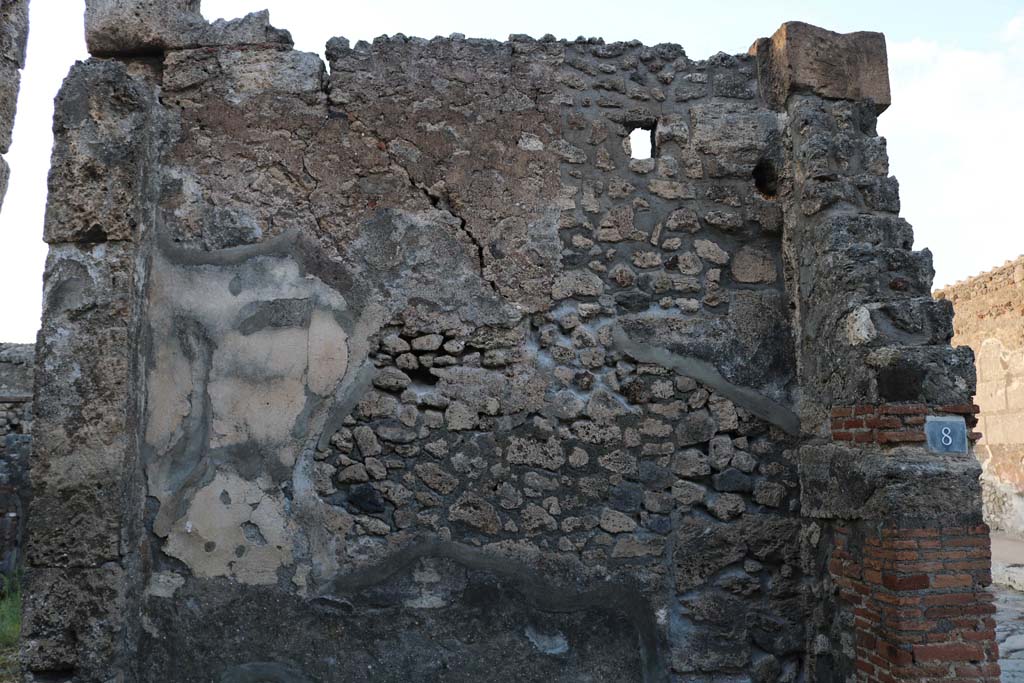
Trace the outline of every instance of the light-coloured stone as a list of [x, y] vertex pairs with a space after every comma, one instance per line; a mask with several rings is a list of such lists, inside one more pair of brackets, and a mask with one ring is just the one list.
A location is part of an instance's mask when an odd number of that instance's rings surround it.
[[761, 91], [774, 106], [782, 108], [791, 93], [810, 91], [828, 99], [873, 100], [877, 112], [883, 112], [891, 103], [885, 39], [882, 33], [864, 32], [840, 34], [801, 22], [786, 22], [769, 38], [759, 39], [749, 50], [756, 58]]
[[732, 276], [737, 282], [755, 284], [771, 283], [776, 281], [777, 274], [773, 257], [767, 252], [757, 248], [747, 246], [740, 249], [733, 258], [731, 264], [731, 270]]
[[698, 239], [694, 241], [694, 247], [698, 256], [708, 262], [718, 265], [723, 265], [729, 262], [729, 254], [716, 243], [709, 240]]
[[600, 528], [610, 533], [624, 533], [633, 531], [637, 526], [635, 520], [626, 514], [616, 510], [606, 508], [602, 510], [599, 521]]

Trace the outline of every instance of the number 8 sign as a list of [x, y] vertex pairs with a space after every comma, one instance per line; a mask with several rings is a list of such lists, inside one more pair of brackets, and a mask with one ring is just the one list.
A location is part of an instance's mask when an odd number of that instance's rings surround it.
[[968, 449], [968, 441], [965, 421], [963, 417], [957, 416], [930, 416], [926, 418], [925, 431], [928, 449], [933, 452], [942, 453], [966, 453]]

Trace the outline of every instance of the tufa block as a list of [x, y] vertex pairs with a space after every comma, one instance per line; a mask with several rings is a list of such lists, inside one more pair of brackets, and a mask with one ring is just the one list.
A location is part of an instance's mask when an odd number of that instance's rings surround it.
[[885, 39], [883, 33], [871, 32], [837, 33], [801, 22], [786, 22], [770, 38], [757, 39], [748, 52], [756, 58], [759, 86], [763, 97], [773, 108], [782, 109], [791, 94], [807, 92], [831, 99], [842, 99], [874, 102], [876, 114], [884, 111], [891, 102]]

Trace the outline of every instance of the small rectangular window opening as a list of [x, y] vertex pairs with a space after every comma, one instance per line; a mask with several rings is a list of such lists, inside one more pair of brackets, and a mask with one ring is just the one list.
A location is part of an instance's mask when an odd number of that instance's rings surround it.
[[629, 135], [631, 154], [631, 158], [641, 160], [653, 158], [655, 155], [654, 132], [653, 127], [649, 128], [638, 127], [632, 130]]

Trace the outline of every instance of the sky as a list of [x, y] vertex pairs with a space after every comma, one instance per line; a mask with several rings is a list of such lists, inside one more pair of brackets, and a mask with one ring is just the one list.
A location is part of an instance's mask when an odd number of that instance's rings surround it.
[[[273, 25], [290, 30], [298, 49], [321, 54], [328, 38], [339, 35], [354, 41], [398, 32], [427, 38], [457, 32], [472, 37], [503, 39], [513, 33], [561, 37], [600, 36], [608, 41], [638, 39], [647, 44], [679, 42], [692, 59], [703, 59], [717, 52], [743, 53], [757, 37], [770, 35], [784, 21], [801, 20], [837, 31], [872, 30], [886, 33], [893, 104], [879, 119], [879, 133], [887, 138], [891, 171], [900, 181], [903, 216], [915, 226], [916, 247], [933, 251], [937, 288], [988, 270], [1024, 253], [1024, 211], [1021, 204], [1024, 155], [1024, 0], [858, 0], [828, 0], [687, 2], [682, 0], [653, 0], [635, 5], [616, 0], [523, 0], [482, 3], [477, 0], [352, 0], [328, 3], [322, 0], [203, 0], [202, 10], [206, 19], [231, 18], [269, 8]], [[0, 288], [5, 306], [0, 318], [0, 342], [33, 342], [39, 322], [45, 246], [41, 240], [50, 152], [53, 99], [71, 64], [87, 57], [83, 37], [84, 0], [31, 0], [30, 38], [11, 150], [6, 157], [13, 172], [0, 216]]]

